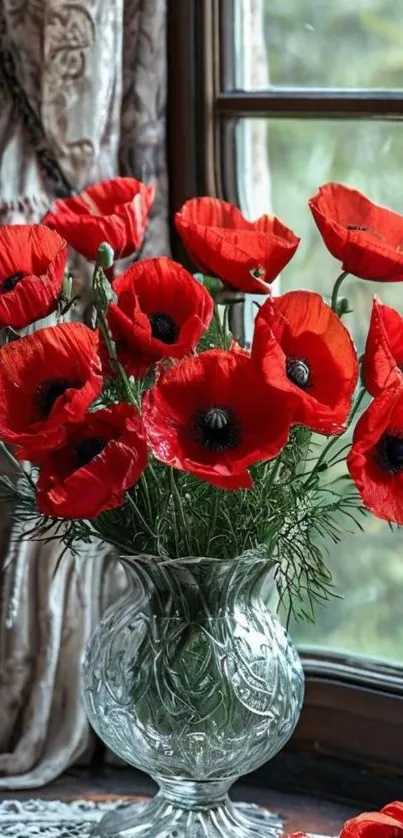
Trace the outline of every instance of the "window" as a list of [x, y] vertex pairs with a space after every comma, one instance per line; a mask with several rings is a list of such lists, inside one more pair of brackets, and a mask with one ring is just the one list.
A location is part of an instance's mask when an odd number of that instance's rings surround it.
[[[392, 0], [362, 0], [353, 4], [348, 0], [244, 0], [237, 2], [232, 31], [232, 54], [227, 52], [227, 76], [240, 92], [222, 96], [222, 107], [234, 110], [243, 98], [244, 115], [236, 121], [235, 138], [238, 197], [245, 211], [253, 217], [270, 207], [303, 238], [300, 248], [282, 278], [284, 290], [305, 286], [326, 295], [341, 268], [324, 247], [305, 203], [320, 184], [333, 179], [360, 188], [374, 200], [403, 212], [400, 170], [402, 158], [403, 127], [401, 123], [403, 86], [403, 21]], [[329, 546], [329, 559], [338, 591], [349, 596], [333, 601], [318, 613], [315, 625], [293, 625], [293, 635], [301, 643], [403, 664], [403, 624], [399, 617], [403, 592], [403, 532], [391, 532], [387, 525], [369, 517], [365, 534], [347, 536], [339, 546]], [[398, 307], [401, 302], [401, 285], [376, 288], [371, 283], [350, 279], [345, 287], [355, 312], [348, 318], [359, 352], [363, 351], [373, 291], [380, 291], [383, 300]], [[256, 120], [257, 103], [247, 93], [259, 100], [261, 116]]]
[[[328, 295], [341, 268], [325, 249], [305, 203], [321, 183], [334, 179], [355, 186], [373, 199], [403, 213], [402, 165], [403, 155], [403, 18], [401, 6], [393, 0], [204, 0], [175, 0], [170, 13], [170, 137], [171, 197], [173, 210], [192, 194], [217, 194], [239, 204], [249, 218], [271, 210], [302, 236], [302, 245], [280, 279], [284, 290], [305, 286]], [[293, 625], [292, 631], [302, 651], [309, 677], [306, 707], [294, 742], [305, 750], [314, 747], [318, 753], [359, 760], [384, 768], [398, 765], [403, 771], [403, 760], [395, 739], [402, 717], [403, 667], [403, 535], [368, 517], [365, 534], [348, 537], [330, 553], [329, 560], [340, 596], [317, 614], [316, 625]], [[360, 352], [364, 346], [372, 293], [380, 293], [384, 301], [403, 310], [402, 285], [382, 287], [349, 277], [345, 288], [355, 312], [348, 319]], [[245, 309], [245, 330], [250, 329], [251, 312]], [[382, 736], [376, 732], [382, 718]]]

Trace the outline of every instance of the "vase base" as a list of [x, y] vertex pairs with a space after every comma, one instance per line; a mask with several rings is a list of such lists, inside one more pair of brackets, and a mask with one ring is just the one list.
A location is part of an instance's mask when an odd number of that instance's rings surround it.
[[159, 794], [151, 802], [131, 805], [124, 809], [108, 813], [94, 829], [91, 838], [277, 838], [283, 834], [283, 823], [279, 816], [252, 804], [235, 804], [228, 799], [210, 809], [206, 808], [187, 810], [175, 806]]

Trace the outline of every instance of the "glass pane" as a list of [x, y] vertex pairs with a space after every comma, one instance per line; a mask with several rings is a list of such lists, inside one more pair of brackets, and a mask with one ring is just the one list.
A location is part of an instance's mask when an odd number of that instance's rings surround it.
[[[340, 272], [340, 265], [326, 250], [307, 206], [307, 199], [316, 192], [319, 185], [330, 180], [340, 181], [362, 190], [372, 199], [403, 213], [403, 195], [401, 184], [403, 126], [397, 122], [365, 121], [264, 120], [241, 120], [237, 128], [238, 178], [244, 213], [251, 218], [272, 210], [303, 239], [294, 258], [283, 272], [280, 281], [282, 291], [305, 287], [329, 296], [335, 279]], [[403, 589], [403, 530], [391, 532], [387, 524], [368, 516], [365, 533], [347, 537], [337, 546], [329, 544], [329, 562], [339, 594], [346, 599], [335, 600], [317, 611], [316, 625], [300, 624], [292, 626], [293, 635], [299, 642], [403, 663], [403, 623], [401, 616]], [[359, 353], [363, 350], [373, 294], [377, 292], [383, 301], [403, 311], [403, 288], [400, 283], [387, 285], [349, 278], [344, 288], [355, 311], [346, 317], [346, 322], [353, 333]]]
[[286, 0], [242, 0], [237, 7], [235, 31], [237, 66], [237, 86], [252, 89], [283, 86], [369, 88], [403, 88], [403, 18], [401, 4], [395, 0]]

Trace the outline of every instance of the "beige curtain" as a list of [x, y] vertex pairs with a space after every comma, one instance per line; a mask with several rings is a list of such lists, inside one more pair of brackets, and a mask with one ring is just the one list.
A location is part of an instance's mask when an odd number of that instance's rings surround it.
[[[0, 0], [0, 223], [38, 222], [54, 196], [62, 196], [87, 184], [122, 173], [156, 183], [158, 195], [147, 235], [145, 253], [156, 255], [168, 253], [167, 190], [165, 163], [165, 0]], [[24, 539], [24, 532], [2, 508], [0, 526], [1, 595], [0, 608], [0, 789], [32, 788], [50, 781], [71, 765], [89, 758], [93, 742], [82, 708], [80, 696], [80, 667], [84, 644], [107, 604], [119, 595], [123, 581], [111, 551], [97, 544], [82, 550], [78, 558], [67, 552], [60, 560], [61, 547]]]

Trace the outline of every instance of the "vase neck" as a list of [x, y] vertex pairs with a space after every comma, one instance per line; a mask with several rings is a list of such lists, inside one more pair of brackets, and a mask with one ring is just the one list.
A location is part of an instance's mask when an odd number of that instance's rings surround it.
[[190, 621], [224, 617], [251, 600], [261, 600], [267, 604], [275, 586], [270, 561], [252, 557], [245, 558], [236, 558], [231, 561], [212, 559], [188, 559], [168, 561], [146, 556], [133, 559], [121, 559], [132, 587], [143, 603], [142, 607], [149, 616], [184, 619]]
[[179, 779], [169, 779], [158, 777], [157, 781], [160, 787], [160, 795], [175, 806], [189, 810], [208, 809], [218, 805], [226, 800], [229, 789], [233, 782], [234, 778], [225, 778], [219, 781], [194, 782], [194, 781]]

